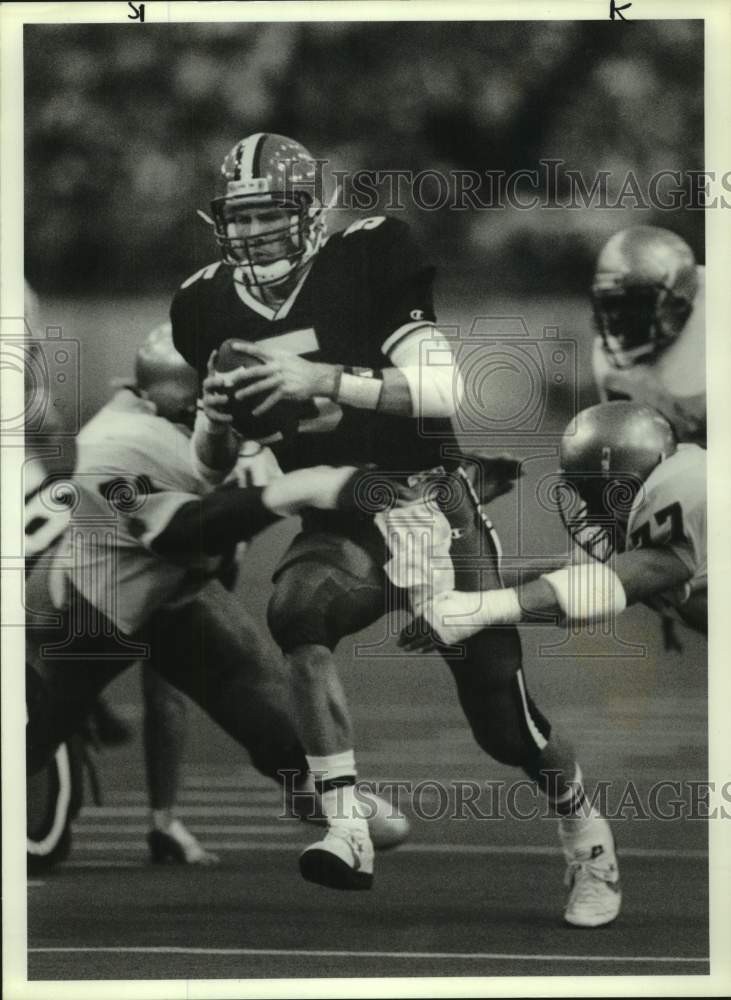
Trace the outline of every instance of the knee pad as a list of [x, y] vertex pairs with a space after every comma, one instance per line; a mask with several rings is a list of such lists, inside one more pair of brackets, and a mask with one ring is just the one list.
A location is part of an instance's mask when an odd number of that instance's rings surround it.
[[377, 620], [385, 611], [384, 587], [381, 582], [356, 577], [344, 569], [331, 565], [307, 561], [300, 561], [283, 570], [276, 580], [275, 590], [269, 604], [267, 616], [271, 635], [285, 654], [300, 645], [320, 645], [333, 651], [340, 639], [355, 632]]

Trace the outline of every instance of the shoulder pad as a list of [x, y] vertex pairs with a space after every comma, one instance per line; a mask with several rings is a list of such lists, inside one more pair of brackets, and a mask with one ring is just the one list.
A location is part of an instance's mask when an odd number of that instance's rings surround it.
[[403, 237], [410, 231], [407, 223], [383, 214], [379, 214], [356, 220], [344, 229], [332, 235], [346, 242], [355, 241], [361, 242], [365, 236], [373, 242], [391, 242]]
[[188, 278], [180, 285], [180, 289], [184, 289], [192, 285], [199, 280], [210, 280], [216, 273], [222, 262], [219, 260], [200, 269]]

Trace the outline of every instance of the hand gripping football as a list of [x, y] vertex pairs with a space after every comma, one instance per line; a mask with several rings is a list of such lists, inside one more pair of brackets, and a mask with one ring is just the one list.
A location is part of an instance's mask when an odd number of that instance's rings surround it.
[[[233, 425], [236, 431], [248, 440], [260, 440], [270, 438], [278, 434], [287, 437], [296, 433], [298, 423], [301, 417], [300, 404], [289, 400], [281, 400], [259, 417], [253, 415], [253, 410], [265, 400], [269, 394], [265, 391], [241, 400], [235, 400], [236, 387], [232, 387], [229, 391], [230, 406], [229, 411], [233, 416]], [[238, 341], [229, 339], [222, 344], [218, 351], [215, 367], [218, 372], [229, 372], [242, 367], [248, 368], [262, 364], [260, 360], [235, 350], [233, 345]], [[240, 383], [239, 388], [250, 383]]]

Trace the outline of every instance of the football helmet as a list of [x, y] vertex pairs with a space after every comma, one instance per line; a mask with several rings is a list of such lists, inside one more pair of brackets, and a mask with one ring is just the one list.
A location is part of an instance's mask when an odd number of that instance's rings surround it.
[[566, 428], [560, 443], [560, 470], [556, 493], [560, 515], [569, 534], [591, 556], [604, 561], [615, 551], [623, 551], [625, 544], [627, 523], [632, 509], [644, 484], [657, 466], [676, 451], [677, 441], [671, 424], [656, 410], [634, 402], [615, 401], [596, 405], [579, 412]]
[[[215, 233], [225, 263], [233, 267], [235, 278], [248, 286], [271, 287], [281, 284], [301, 270], [320, 248], [324, 235], [324, 213], [319, 191], [320, 182], [317, 162], [302, 144], [292, 139], [274, 133], [257, 133], [240, 140], [225, 157], [221, 170], [226, 182], [226, 192], [210, 202]], [[270, 224], [262, 234], [247, 234], [247, 211], [283, 208], [285, 221], [274, 228]]]
[[155, 404], [158, 415], [173, 422], [192, 427], [195, 418], [198, 389], [198, 375], [178, 352], [173, 344], [171, 322], [164, 322], [150, 332], [136, 353], [134, 365], [135, 377], [135, 387], [141, 396], [150, 400]]
[[626, 368], [657, 353], [674, 341], [682, 330], [691, 313], [698, 282], [695, 258], [691, 249], [681, 237], [666, 229], [649, 226], [637, 226], [620, 231], [610, 238], [599, 254], [592, 286], [592, 300], [595, 322], [608, 356], [617, 368]]

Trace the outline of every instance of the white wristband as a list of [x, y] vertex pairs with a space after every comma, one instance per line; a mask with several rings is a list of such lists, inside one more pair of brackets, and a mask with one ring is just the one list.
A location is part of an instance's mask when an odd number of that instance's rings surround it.
[[522, 612], [516, 590], [512, 588], [478, 592], [468, 592], [452, 591], [436, 595], [422, 613], [442, 641], [448, 645], [463, 641], [489, 626], [515, 624], [521, 622]]
[[382, 379], [378, 378], [361, 376], [344, 373], [341, 377], [337, 392], [336, 401], [341, 404], [352, 406], [361, 409], [376, 410], [378, 405], [383, 385]]
[[602, 620], [621, 613], [627, 606], [626, 592], [618, 576], [610, 567], [598, 561], [593, 560], [585, 563], [574, 564], [543, 576], [554, 591], [558, 603], [569, 622], [581, 623]]

